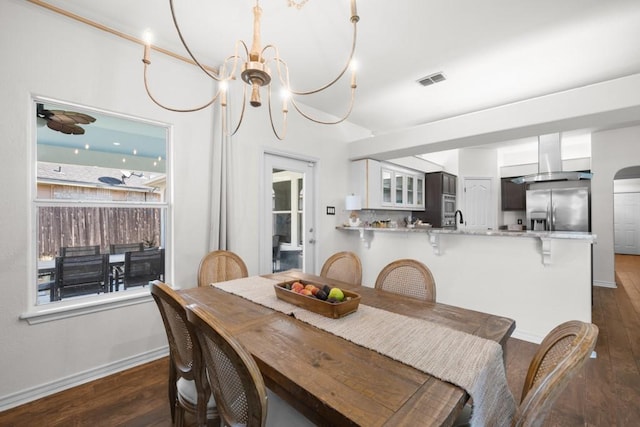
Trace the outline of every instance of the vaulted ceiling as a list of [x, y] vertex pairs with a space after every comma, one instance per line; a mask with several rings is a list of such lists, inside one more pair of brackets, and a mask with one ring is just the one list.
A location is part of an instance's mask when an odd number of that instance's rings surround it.
[[[359, 15], [357, 57], [359, 66], [357, 98], [350, 121], [379, 134], [630, 75], [640, 72], [640, 0], [542, 0], [532, 1], [494, 0], [439, 1], [427, 0], [383, 1], [360, 0], [357, 5]], [[348, 55], [352, 33], [348, 0], [261, 0], [263, 11], [262, 30], [263, 44], [275, 44], [290, 68], [292, 86], [307, 90], [325, 83], [339, 71]], [[186, 39], [203, 62], [214, 66], [233, 53], [235, 39], [251, 41], [253, 0], [175, 0], [175, 9]], [[47, 0], [51, 4], [137, 37], [148, 27], [154, 32], [156, 45], [184, 54], [171, 20], [169, 1], [135, 0]], [[335, 91], [304, 100], [306, 104], [338, 116], [344, 111], [349, 77]], [[445, 73], [445, 81], [424, 88], [415, 81], [436, 72]], [[299, 9], [287, 5], [291, 3], [304, 3]]]

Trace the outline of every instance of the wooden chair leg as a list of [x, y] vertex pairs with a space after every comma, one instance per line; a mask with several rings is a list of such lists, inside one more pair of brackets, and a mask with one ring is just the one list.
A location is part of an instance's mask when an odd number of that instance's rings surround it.
[[184, 408], [182, 408], [180, 404], [176, 401], [175, 405], [175, 415], [174, 426], [179, 427], [183, 427], [184, 425]]

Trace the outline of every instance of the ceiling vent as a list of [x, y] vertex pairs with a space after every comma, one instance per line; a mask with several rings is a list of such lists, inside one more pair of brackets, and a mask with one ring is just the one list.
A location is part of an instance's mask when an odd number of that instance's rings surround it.
[[425, 77], [418, 80], [418, 83], [422, 85], [423, 86], [429, 86], [443, 81], [447, 79], [446, 78], [442, 72], [440, 72]]

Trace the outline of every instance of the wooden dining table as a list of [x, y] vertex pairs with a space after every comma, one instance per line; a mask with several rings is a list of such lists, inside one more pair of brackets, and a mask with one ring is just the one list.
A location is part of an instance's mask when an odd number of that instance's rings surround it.
[[[198, 304], [210, 312], [245, 346], [255, 359], [268, 387], [318, 425], [329, 426], [357, 425], [364, 426], [451, 426], [470, 396], [465, 390], [377, 352], [358, 345], [282, 313], [211, 286], [180, 290], [181, 294], [188, 304]], [[280, 281], [301, 280], [341, 287], [360, 294], [362, 304], [403, 315], [422, 319], [499, 343], [504, 348], [507, 340], [515, 328], [515, 322], [511, 319], [439, 303], [426, 302], [364, 286], [355, 286], [294, 270], [262, 276]]]

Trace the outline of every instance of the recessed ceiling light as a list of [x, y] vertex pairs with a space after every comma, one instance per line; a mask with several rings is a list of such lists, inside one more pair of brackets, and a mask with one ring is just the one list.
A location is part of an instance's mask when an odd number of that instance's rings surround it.
[[113, 145], [118, 146], [121, 144], [118, 142], [113, 142]]
[[134, 149], [133, 151], [133, 155], [137, 155], [137, 149]]
[[90, 147], [89, 144], [85, 144], [85, 148], [87, 151]]

